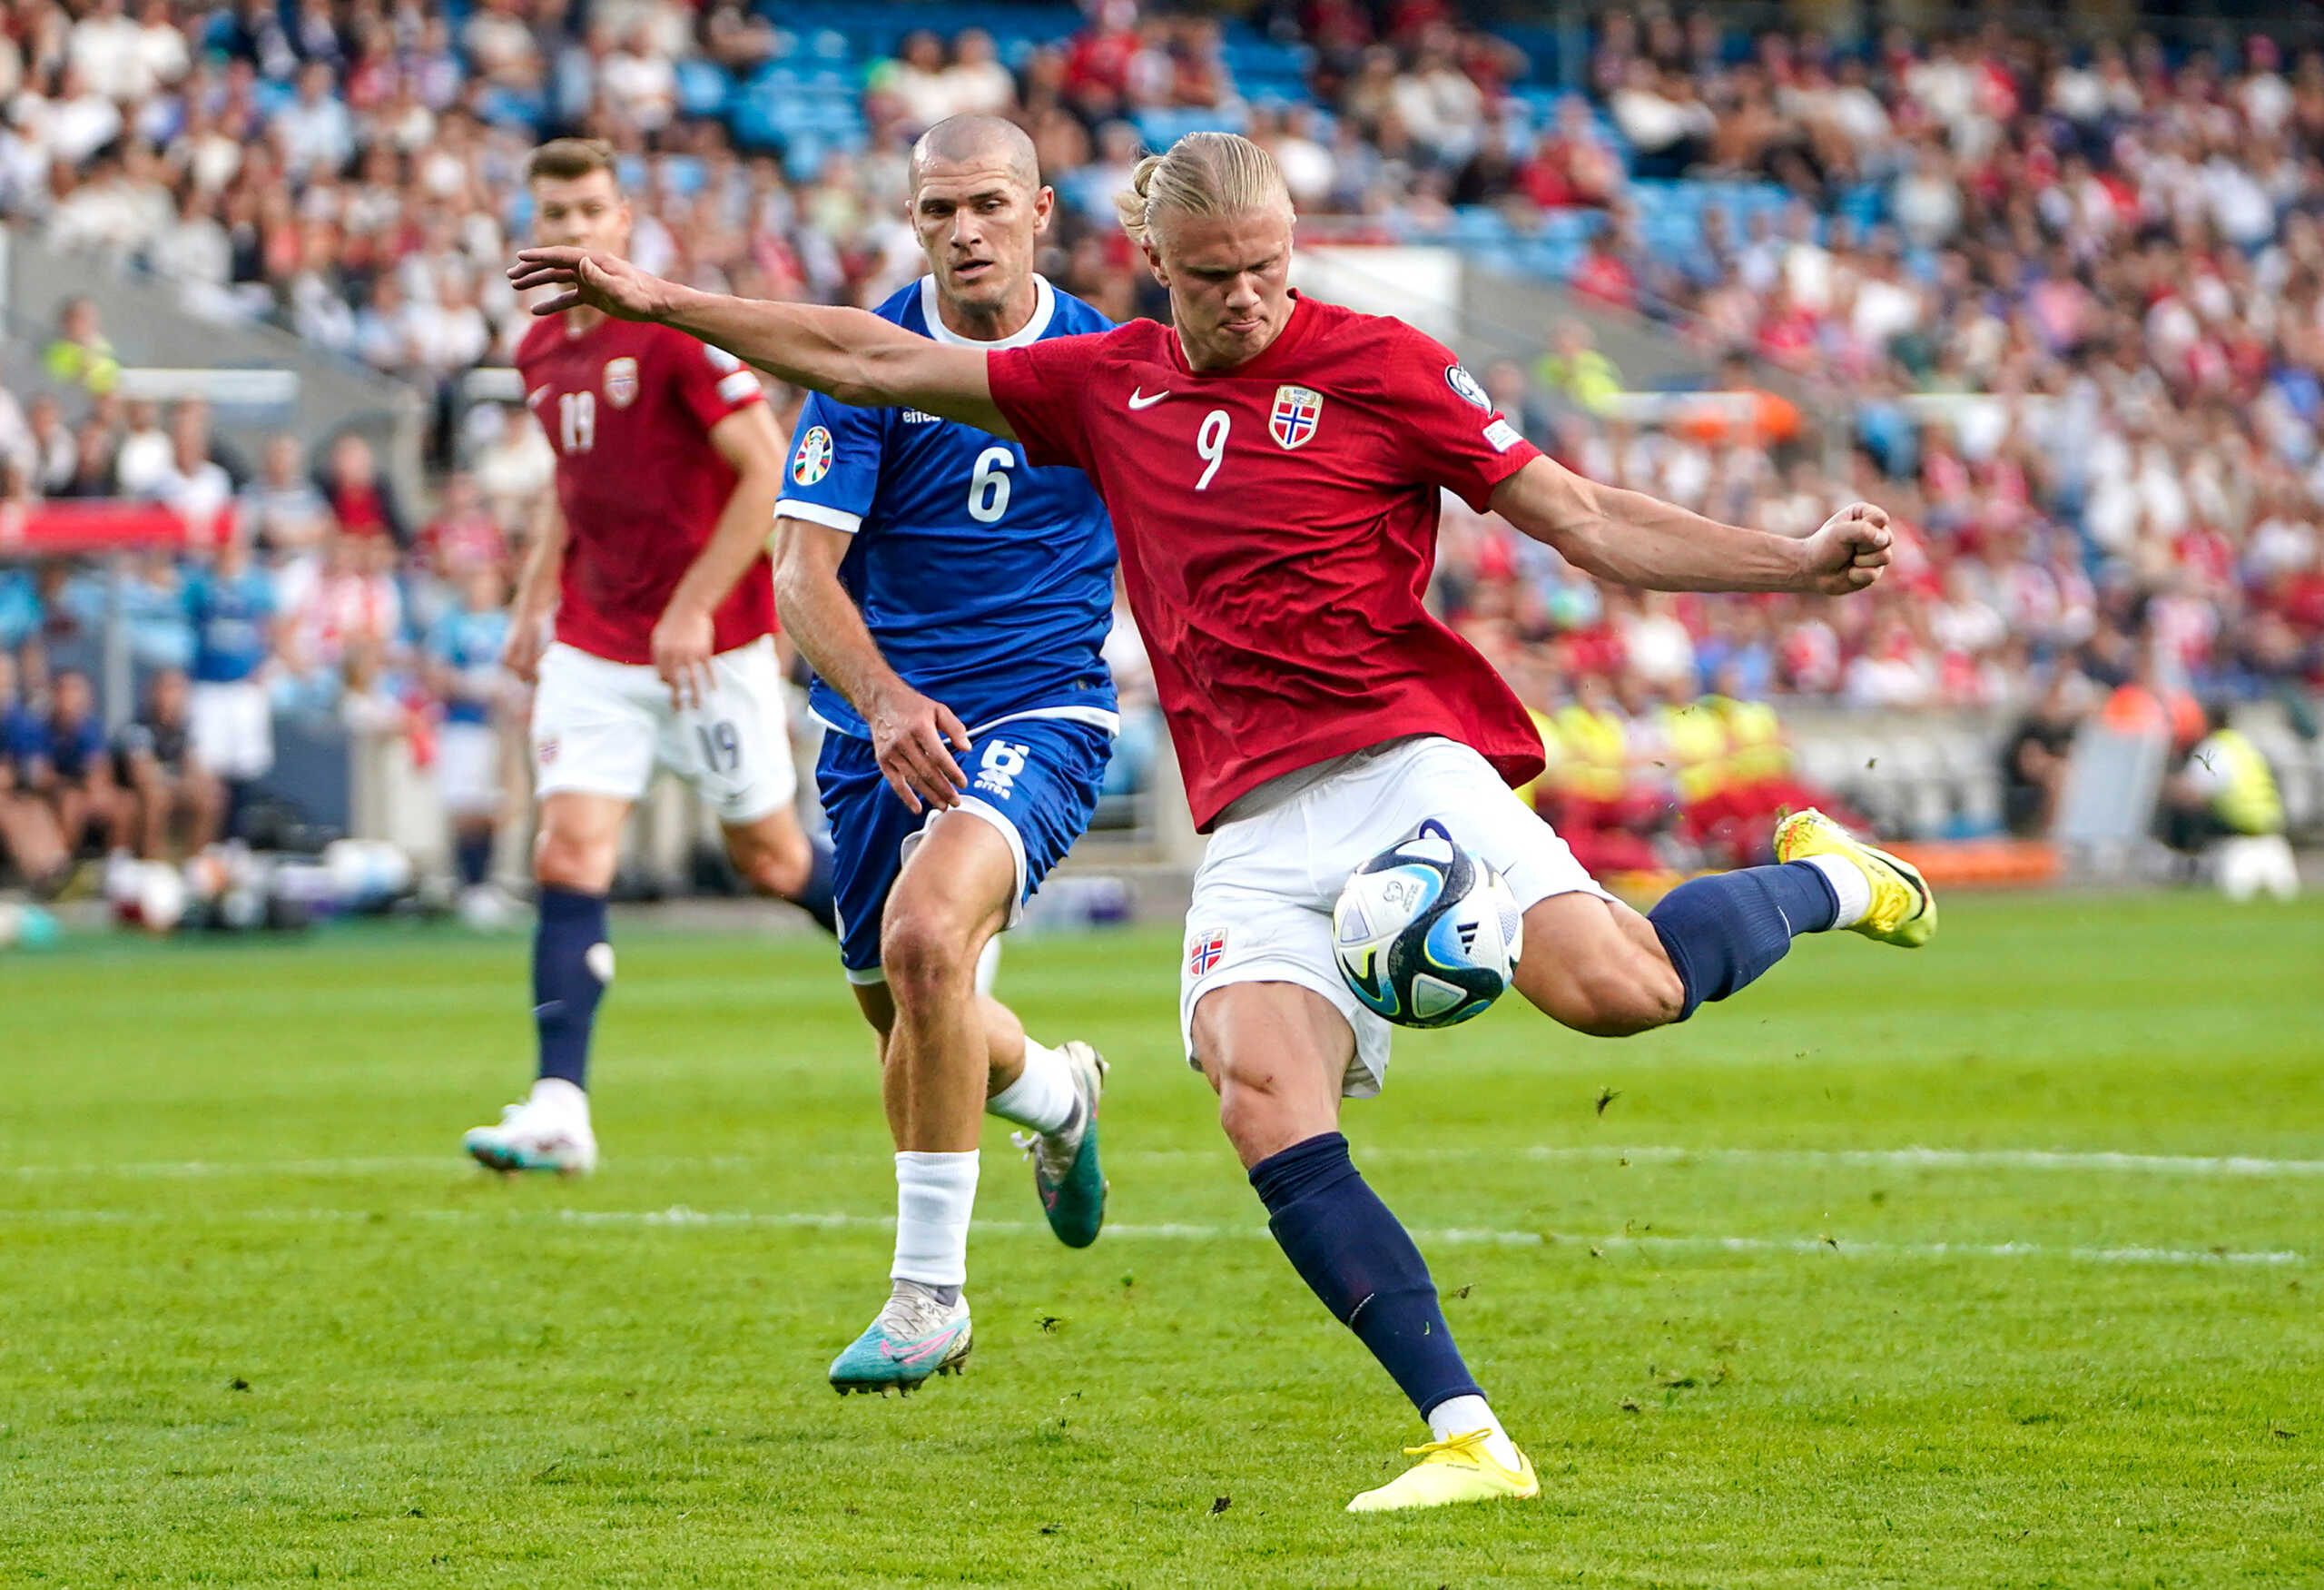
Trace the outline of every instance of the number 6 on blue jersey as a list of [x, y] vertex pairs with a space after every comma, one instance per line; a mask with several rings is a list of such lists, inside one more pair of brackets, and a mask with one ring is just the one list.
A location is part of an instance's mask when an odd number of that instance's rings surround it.
[[1009, 499], [1010, 483], [1007, 469], [1018, 460], [1013, 449], [1003, 445], [986, 448], [976, 459], [969, 489], [968, 513], [980, 523], [995, 523], [1006, 513]]

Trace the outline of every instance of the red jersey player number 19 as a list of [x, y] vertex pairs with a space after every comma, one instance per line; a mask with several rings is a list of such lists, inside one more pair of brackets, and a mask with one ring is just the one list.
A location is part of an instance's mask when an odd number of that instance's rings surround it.
[[651, 636], [679, 582], [711, 538], [738, 477], [710, 440], [710, 431], [731, 414], [764, 400], [755, 375], [731, 355], [667, 328], [603, 319], [576, 335], [553, 319], [535, 325], [517, 353], [529, 407], [557, 455], [556, 492], [566, 532], [554, 643], [542, 658], [531, 733], [540, 794], [571, 791], [641, 799], [658, 763], [694, 783], [727, 825], [745, 824], [792, 803], [796, 785], [772, 635], [774, 626], [770, 568], [762, 556], [714, 611], [711, 687], [697, 704], [680, 709], [652, 665]]

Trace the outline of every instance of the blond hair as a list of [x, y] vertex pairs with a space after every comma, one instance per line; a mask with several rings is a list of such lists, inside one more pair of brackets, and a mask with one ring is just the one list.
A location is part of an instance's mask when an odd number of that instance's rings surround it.
[[609, 174], [619, 187], [615, 152], [607, 142], [584, 138], [559, 138], [538, 146], [528, 158], [525, 173], [527, 182], [540, 179], [557, 181], [577, 180], [600, 170]]
[[1118, 219], [1130, 239], [1143, 248], [1151, 241], [1158, 217], [1165, 212], [1202, 216], [1233, 215], [1279, 208], [1288, 216], [1292, 208], [1287, 188], [1273, 158], [1265, 148], [1245, 137], [1229, 133], [1196, 132], [1180, 137], [1165, 154], [1145, 156], [1133, 170], [1131, 187], [1115, 196]]

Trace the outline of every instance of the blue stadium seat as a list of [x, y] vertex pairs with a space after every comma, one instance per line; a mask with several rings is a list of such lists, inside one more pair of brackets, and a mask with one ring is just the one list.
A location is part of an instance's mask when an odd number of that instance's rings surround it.
[[1512, 235], [1507, 219], [1497, 210], [1484, 204], [1460, 207], [1443, 234], [1447, 241], [1459, 244], [1496, 244], [1509, 241]]
[[685, 114], [698, 116], [724, 114], [734, 88], [733, 80], [724, 69], [703, 58], [688, 57], [675, 63], [679, 108]]
[[697, 156], [687, 154], [671, 154], [658, 157], [655, 175], [657, 185], [665, 192], [681, 199], [690, 199], [700, 193], [706, 184], [707, 173], [703, 161]]
[[1166, 149], [1178, 138], [1191, 132], [1220, 130], [1239, 133], [1247, 127], [1247, 119], [1238, 108], [1218, 110], [1157, 108], [1137, 112], [1131, 119], [1149, 149]]

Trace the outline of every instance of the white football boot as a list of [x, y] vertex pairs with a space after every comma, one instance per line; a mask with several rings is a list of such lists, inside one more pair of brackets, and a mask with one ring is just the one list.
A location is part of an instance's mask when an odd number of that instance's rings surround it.
[[598, 1157], [585, 1092], [569, 1082], [544, 1078], [526, 1101], [506, 1107], [498, 1125], [477, 1127], [465, 1133], [464, 1145], [468, 1154], [487, 1168], [506, 1172], [545, 1170], [568, 1175], [585, 1175], [595, 1170]]

